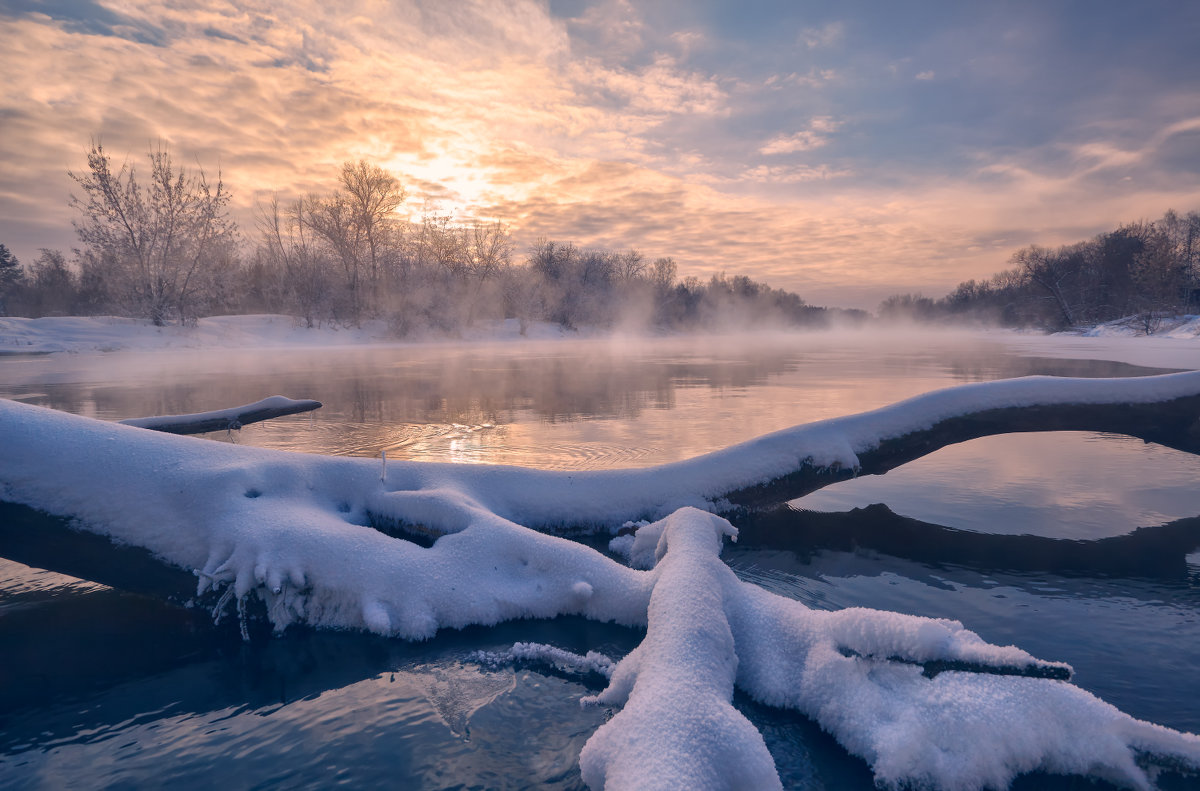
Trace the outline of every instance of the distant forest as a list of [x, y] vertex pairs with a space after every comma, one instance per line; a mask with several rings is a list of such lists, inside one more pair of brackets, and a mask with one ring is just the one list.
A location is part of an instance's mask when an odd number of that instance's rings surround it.
[[[47, 249], [25, 266], [0, 243], [0, 316], [118, 315], [187, 324], [209, 314], [288, 313], [308, 327], [329, 324], [355, 326], [370, 318], [387, 321], [398, 338], [426, 329], [451, 335], [482, 320], [517, 319], [523, 332], [531, 321], [550, 321], [565, 328], [598, 327], [669, 330], [823, 326], [866, 321], [867, 312], [810, 306], [796, 294], [759, 283], [746, 276], [681, 277], [671, 257], [649, 260], [638, 251], [583, 248], [543, 238], [519, 256], [503, 224], [460, 220], [430, 212], [414, 223], [395, 213], [408, 196], [397, 177], [366, 160], [343, 164], [332, 192], [258, 206], [255, 228], [243, 233], [228, 214], [230, 195], [221, 177], [177, 167], [166, 150], [151, 150], [145, 174], [126, 161], [118, 169], [99, 143], [88, 151], [86, 171], [69, 173], [79, 189], [71, 198], [79, 246], [67, 254]], [[1122, 319], [1151, 334], [1165, 317], [1200, 310], [1200, 213], [1168, 211], [1160, 220], [1134, 222], [1088, 240], [1054, 249], [1030, 245], [1012, 254], [1009, 268], [984, 281], [968, 280], [940, 300], [917, 294], [896, 294], [880, 303], [879, 318], [941, 323], [952, 321], [1052, 330]]]
[[481, 320], [517, 319], [523, 332], [531, 321], [551, 321], [566, 328], [622, 326], [643, 329], [706, 329], [828, 325], [834, 317], [862, 321], [866, 312], [809, 306], [798, 295], [764, 285], [744, 276], [681, 277], [672, 258], [646, 259], [640, 252], [582, 248], [566, 242], [540, 240], [519, 260], [507, 230], [499, 223], [454, 221], [450, 216], [427, 213], [418, 223], [401, 219], [396, 212], [407, 196], [397, 177], [366, 161], [344, 163], [333, 191], [258, 207], [256, 227], [246, 237], [228, 215], [229, 193], [221, 178], [177, 168], [168, 151], [150, 151], [146, 177], [128, 162], [117, 169], [100, 144], [91, 145], [86, 171], [70, 173], [80, 192], [71, 199], [80, 246], [69, 255], [46, 249], [26, 267], [0, 244], [0, 316], [115, 315], [145, 318], [159, 325], [221, 314], [286, 313], [310, 327], [326, 324], [354, 326], [368, 319], [386, 320], [399, 338], [426, 329], [452, 334]]
[[1053, 329], [1088, 326], [1122, 319], [1144, 334], [1153, 334], [1165, 317], [1200, 312], [1200, 213], [1192, 211], [1184, 216], [1169, 210], [1160, 220], [1133, 222], [1089, 240], [1052, 249], [1038, 246], [1023, 247], [1010, 257], [1011, 267], [982, 282], [967, 280], [946, 296], [936, 300], [917, 294], [898, 294], [883, 301], [877, 310], [880, 318], [907, 319], [927, 322], [966, 321], [1005, 326]]

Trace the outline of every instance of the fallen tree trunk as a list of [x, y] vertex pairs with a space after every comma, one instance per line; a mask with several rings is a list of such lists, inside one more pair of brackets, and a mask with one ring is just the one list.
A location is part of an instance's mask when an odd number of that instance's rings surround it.
[[321, 407], [321, 402], [308, 399], [295, 400], [281, 396], [272, 396], [250, 404], [219, 410], [181, 415], [134, 418], [118, 421], [123, 424], [172, 434], [185, 435], [239, 429], [244, 426], [273, 418], [312, 411]]
[[803, 463], [799, 468], [765, 483], [736, 489], [725, 494], [725, 499], [735, 507], [733, 511], [771, 507], [803, 496], [838, 481], [869, 474], [882, 474], [950, 445], [989, 436], [1012, 433], [1060, 431], [1083, 431], [1124, 435], [1194, 454], [1200, 453], [1200, 395], [1189, 395], [1152, 403], [1074, 403], [1040, 404], [989, 409], [944, 418], [930, 425], [879, 441], [875, 447], [857, 452], [857, 465]]

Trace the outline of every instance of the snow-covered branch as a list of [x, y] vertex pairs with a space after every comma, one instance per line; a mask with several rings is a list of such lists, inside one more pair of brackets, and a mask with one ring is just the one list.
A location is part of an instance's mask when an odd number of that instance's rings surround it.
[[118, 421], [123, 424], [172, 434], [185, 435], [239, 429], [244, 426], [278, 417], [311, 411], [322, 407], [321, 402], [308, 399], [292, 399], [276, 395], [250, 404], [218, 410], [180, 415], [133, 418]]

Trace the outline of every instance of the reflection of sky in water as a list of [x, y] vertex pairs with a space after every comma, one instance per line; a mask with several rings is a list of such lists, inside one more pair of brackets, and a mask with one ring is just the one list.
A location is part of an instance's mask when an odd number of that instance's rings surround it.
[[1128, 375], [1149, 371], [1119, 364], [1024, 358], [1007, 353], [998, 342], [976, 337], [838, 334], [817, 333], [720, 339], [658, 339], [482, 345], [438, 345], [306, 350], [133, 353], [0, 359], [0, 395], [104, 419], [191, 412], [250, 402], [271, 394], [319, 399], [326, 405], [316, 413], [250, 426], [235, 438], [245, 444], [329, 454], [375, 456], [385, 449], [395, 459], [509, 463], [560, 469], [641, 466], [682, 459], [800, 423], [864, 411], [950, 384], [1031, 374]]
[[841, 511], [881, 502], [902, 515], [952, 527], [993, 533], [1028, 534], [1080, 539], [1118, 535], [1140, 526], [1156, 525], [1179, 518], [1200, 515], [1200, 458], [1128, 437], [1071, 432], [992, 436], [948, 447], [880, 476], [866, 476], [830, 486], [792, 502], [797, 507], [819, 511]]

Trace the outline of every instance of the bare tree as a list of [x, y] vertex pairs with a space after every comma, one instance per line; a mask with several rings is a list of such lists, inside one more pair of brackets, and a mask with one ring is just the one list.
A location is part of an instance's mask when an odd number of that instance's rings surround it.
[[329, 260], [316, 243], [306, 212], [307, 201], [299, 200], [286, 211], [281, 211], [277, 198], [272, 198], [271, 202], [259, 210], [258, 226], [262, 240], [260, 247], [261, 254], [269, 264], [282, 275], [282, 290], [286, 294], [291, 308], [297, 312], [308, 328], [312, 328], [327, 307], [329, 284]]
[[373, 295], [381, 283], [384, 244], [390, 231], [394, 229], [394, 212], [405, 201], [406, 193], [397, 178], [378, 166], [363, 160], [344, 163], [339, 178], [342, 192], [358, 236], [365, 245], [363, 264]]
[[334, 193], [324, 196], [309, 196], [303, 200], [302, 214], [304, 224], [320, 237], [341, 266], [347, 302], [345, 318], [357, 323], [365, 313], [371, 314], [378, 310], [380, 290], [383, 284], [389, 248], [397, 247], [393, 239], [400, 224], [394, 213], [405, 198], [405, 192], [396, 177], [376, 165], [360, 160], [343, 164], [339, 177], [339, 187]]
[[487, 280], [497, 276], [511, 264], [512, 243], [510, 238], [500, 221], [490, 223], [477, 222], [462, 228], [464, 250], [470, 272], [481, 280]]
[[642, 278], [646, 274], [647, 264], [644, 255], [637, 250], [631, 249], [617, 255], [617, 277], [623, 281], [630, 281]]
[[72, 196], [71, 204], [81, 215], [74, 224], [79, 238], [95, 260], [109, 262], [114, 294], [132, 311], [162, 325], [173, 316], [186, 320], [204, 281], [204, 268], [216, 257], [229, 257], [235, 241], [236, 227], [228, 215], [229, 194], [218, 173], [215, 183], [210, 182], [202, 168], [194, 175], [175, 168], [169, 153], [162, 149], [150, 152], [150, 178], [146, 186], [139, 182], [134, 167], [126, 161], [114, 174], [110, 158], [99, 143], [93, 143], [87, 155], [87, 173], [68, 173], [83, 191], [82, 197]]
[[1073, 326], [1076, 320], [1068, 292], [1078, 272], [1073, 259], [1059, 254], [1047, 248], [1032, 245], [1016, 252], [1010, 261], [1017, 265], [1029, 280], [1044, 289], [1055, 304], [1066, 326]]

